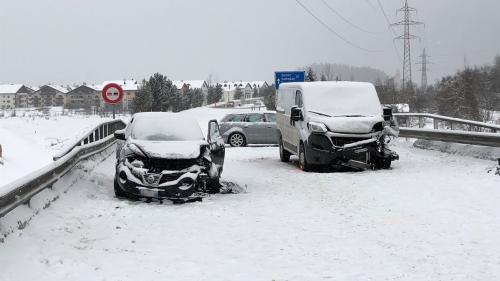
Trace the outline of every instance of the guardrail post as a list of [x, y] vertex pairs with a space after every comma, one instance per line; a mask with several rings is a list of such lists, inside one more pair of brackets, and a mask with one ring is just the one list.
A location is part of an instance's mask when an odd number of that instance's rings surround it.
[[406, 127], [409, 127], [407, 128], [411, 127], [410, 117], [407, 117], [406, 120]]
[[434, 119], [434, 129], [437, 129], [435, 130], [439, 129], [439, 120], [438, 119]]
[[424, 117], [419, 117], [419, 128], [424, 128]]
[[450, 129], [453, 130], [454, 130], [454, 124], [451, 120], [450, 122]]

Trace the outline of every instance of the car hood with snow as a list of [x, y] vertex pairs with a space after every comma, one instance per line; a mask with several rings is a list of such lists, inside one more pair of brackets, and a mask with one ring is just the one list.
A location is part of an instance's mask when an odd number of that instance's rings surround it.
[[147, 157], [153, 158], [176, 159], [195, 159], [199, 157], [201, 152], [202, 147], [209, 145], [207, 142], [202, 140], [194, 141], [154, 141], [136, 140], [132, 140], [130, 143], [135, 145], [145, 153]]

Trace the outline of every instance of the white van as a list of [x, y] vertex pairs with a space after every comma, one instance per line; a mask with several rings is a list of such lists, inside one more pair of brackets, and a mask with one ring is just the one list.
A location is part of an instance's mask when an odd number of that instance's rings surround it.
[[292, 154], [299, 156], [299, 164], [301, 169], [308, 170], [316, 166], [346, 166], [357, 169], [390, 168], [392, 160], [398, 160], [399, 156], [394, 152], [388, 149], [387, 144], [390, 136], [398, 137], [398, 129], [392, 114], [392, 109], [382, 107], [375, 88], [371, 83], [349, 82], [305, 82], [303, 83], [291, 83], [281, 84], [277, 96], [277, 125], [279, 137], [280, 158], [284, 162], [288, 162]]

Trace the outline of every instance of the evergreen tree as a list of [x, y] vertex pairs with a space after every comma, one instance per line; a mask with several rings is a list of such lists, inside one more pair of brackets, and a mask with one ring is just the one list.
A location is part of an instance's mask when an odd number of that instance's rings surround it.
[[151, 111], [152, 109], [152, 99], [151, 90], [150, 92], [148, 81], [144, 80], [143, 81], [139, 88], [135, 98], [134, 101], [134, 113]]
[[317, 81], [316, 80], [316, 75], [310, 66], [307, 71], [307, 74], [306, 81], [311, 82]]
[[263, 94], [262, 94], [264, 98], [264, 103], [267, 109], [270, 110], [275, 110], [276, 108], [276, 90], [274, 85], [269, 86], [271, 87], [267, 87], [261, 90]]
[[322, 74], [321, 77], [321, 81], [327, 81], [327, 79], [325, 75], [326, 74]]
[[219, 84], [218, 83], [216, 87], [213, 87], [213, 86], [208, 89], [207, 102], [209, 104], [213, 104], [218, 102], [221, 100], [223, 92], [222, 88], [223, 87]]

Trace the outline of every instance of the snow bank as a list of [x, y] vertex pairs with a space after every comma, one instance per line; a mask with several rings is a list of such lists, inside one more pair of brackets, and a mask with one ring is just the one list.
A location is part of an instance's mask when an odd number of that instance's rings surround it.
[[4, 164], [0, 166], [0, 188], [5, 185], [47, 165], [53, 161], [53, 156], [82, 137], [100, 123], [111, 120], [108, 118], [101, 118], [98, 116], [53, 116], [45, 118], [31, 117], [13, 117], [0, 119], [0, 142], [3, 148]]
[[463, 156], [467, 156], [482, 159], [495, 160], [500, 158], [500, 148], [481, 146], [461, 144], [444, 142], [439, 141], [421, 140], [416, 140], [413, 144], [415, 147], [428, 150], [433, 150], [442, 152], [452, 154]]

